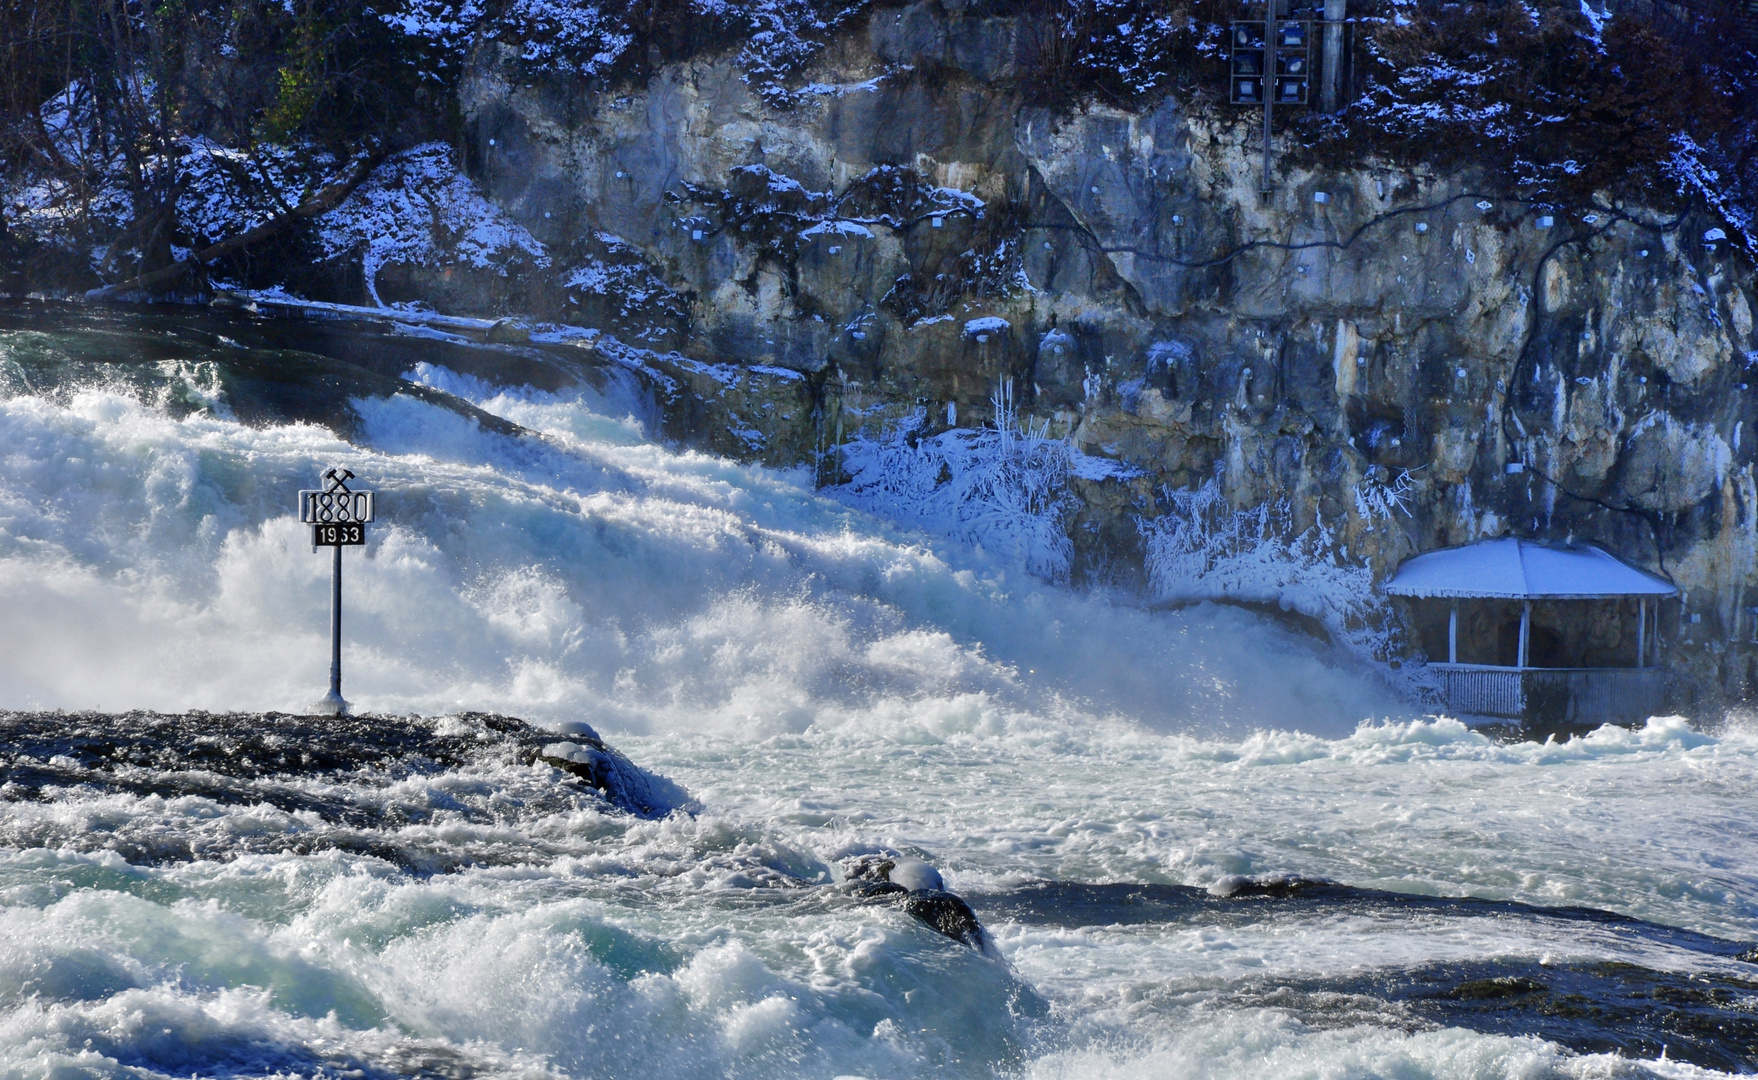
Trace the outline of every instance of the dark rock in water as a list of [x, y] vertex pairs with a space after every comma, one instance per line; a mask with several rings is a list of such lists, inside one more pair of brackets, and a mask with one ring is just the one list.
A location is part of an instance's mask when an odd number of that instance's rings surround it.
[[[393, 778], [431, 774], [475, 764], [543, 762], [588, 782], [612, 807], [650, 819], [693, 806], [687, 792], [671, 781], [640, 769], [581, 723], [569, 732], [577, 742], [555, 743], [554, 735], [513, 717], [467, 712], [439, 718], [346, 715], [337, 717], [266, 713], [211, 714], [0, 712], [0, 737], [14, 755], [3, 776], [8, 796], [35, 798], [44, 786], [82, 782], [127, 789], [143, 778], [134, 770], [149, 770], [154, 791], [202, 783], [196, 775], [259, 780], [280, 776], [354, 778], [365, 769]], [[207, 782], [212, 797], [224, 786]]]
[[418, 873], [443, 873], [466, 866], [527, 862], [553, 853], [539, 837], [509, 843], [498, 831], [479, 841], [448, 839], [409, 828], [440, 823], [503, 824], [588, 809], [652, 819], [697, 807], [680, 785], [636, 766], [584, 725], [574, 725], [569, 744], [516, 718], [474, 712], [435, 718], [383, 716], [311, 716], [280, 714], [0, 712], [0, 806], [117, 796], [204, 801], [226, 810], [267, 807], [284, 814], [268, 827], [235, 830], [219, 821], [211, 831], [187, 826], [161, 830], [134, 819], [120, 830], [67, 832], [32, 815], [0, 815], [0, 844], [17, 847], [66, 846], [112, 850], [139, 865], [236, 856], [247, 853], [333, 849], [372, 855]]
[[908, 914], [937, 932], [986, 954], [992, 952], [989, 940], [974, 911], [963, 899], [944, 889], [939, 873], [920, 860], [896, 859], [880, 856], [863, 856], [844, 864], [844, 886], [861, 897], [895, 904]]
[[988, 939], [974, 911], [964, 900], [954, 894], [939, 890], [919, 890], [906, 893], [901, 903], [904, 911], [945, 936], [964, 943], [982, 952], [988, 952]]
[[885, 856], [869, 855], [850, 859], [843, 864], [844, 885], [859, 895], [871, 897], [908, 894], [909, 888], [891, 880], [891, 873], [899, 860]]
[[[1477, 958], [1389, 966], [1367, 965], [1331, 973], [1271, 970], [1214, 992], [1211, 1007], [1257, 1008], [1273, 998], [1276, 1007], [1317, 1026], [1341, 1028], [1359, 1024], [1466, 1029], [1515, 1037], [1548, 1039], [1581, 1054], [1615, 1054], [1626, 1059], [1666, 1059], [1744, 1076], [1758, 1070], [1758, 1018], [1749, 1005], [1758, 994], [1758, 974], [1733, 963], [1758, 964], [1758, 946], [1592, 908], [1535, 906], [1514, 901], [1395, 893], [1294, 876], [1279, 876], [1226, 879], [1209, 888], [1149, 883], [1040, 881], [972, 897], [989, 921], [1031, 926], [1120, 928], [1158, 924], [1228, 934], [1271, 918], [1280, 927], [1321, 926], [1341, 918], [1374, 920], [1390, 927], [1437, 924], [1493, 926], [1493, 937], [1505, 942], [1527, 933], [1535, 943], [1610, 935], [1628, 942], [1630, 960], [1545, 956], [1548, 951], [1498, 945]], [[1641, 961], [1666, 958], [1650, 968]]]
[[593, 787], [601, 791], [607, 790], [613, 781], [614, 767], [609, 750], [598, 740], [582, 735], [586, 742], [584, 746], [571, 740], [547, 744], [539, 752], [536, 760], [584, 779]]
[[1297, 875], [1277, 875], [1255, 878], [1225, 876], [1207, 889], [1211, 896], [1233, 899], [1263, 898], [1286, 899], [1320, 894], [1335, 888], [1333, 883], [1319, 879], [1304, 878]]
[[687, 792], [667, 778], [642, 770], [613, 748], [604, 743], [590, 728], [581, 725], [573, 734], [573, 740], [545, 744], [535, 755], [535, 760], [582, 779], [618, 807], [645, 817], [662, 817], [675, 809], [694, 810], [694, 805]]
[[1484, 1001], [1516, 998], [1537, 993], [1546, 993], [1550, 990], [1546, 985], [1530, 978], [1515, 976], [1505, 976], [1493, 978], [1467, 980], [1445, 992], [1444, 996], [1459, 1000], [1471, 1000]]

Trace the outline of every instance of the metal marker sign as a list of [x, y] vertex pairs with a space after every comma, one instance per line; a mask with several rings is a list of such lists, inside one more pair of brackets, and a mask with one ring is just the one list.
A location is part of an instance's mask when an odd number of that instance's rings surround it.
[[345, 483], [355, 475], [345, 469], [332, 469], [324, 475], [328, 485], [322, 490], [303, 490], [299, 492], [301, 521], [313, 524], [314, 546], [349, 546], [365, 544], [365, 524], [374, 520], [374, 493], [370, 491], [352, 491]]
[[366, 525], [374, 519], [374, 492], [351, 490], [345, 482], [355, 476], [347, 469], [331, 469], [324, 474], [325, 486], [320, 490], [300, 490], [299, 495], [300, 520], [313, 526], [313, 548], [328, 546], [334, 549], [332, 592], [332, 657], [329, 693], [314, 707], [314, 711], [339, 714], [347, 712], [348, 704], [341, 696], [341, 611], [342, 547], [365, 545]]

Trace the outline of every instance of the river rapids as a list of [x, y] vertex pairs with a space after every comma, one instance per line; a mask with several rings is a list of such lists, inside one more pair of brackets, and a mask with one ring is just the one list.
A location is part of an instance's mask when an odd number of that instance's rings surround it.
[[[95, 312], [13, 301], [0, 318], [0, 1077], [1387, 1077], [1698, 1077], [1758, 1071], [1758, 724], [1665, 718], [1549, 743], [1501, 741], [1405, 704], [1372, 672], [1283, 622], [1233, 607], [1149, 611], [1122, 594], [1045, 585], [989, 552], [905, 527], [794, 472], [764, 470], [663, 444], [640, 379], [551, 350], [472, 346], [440, 335], [180, 310]], [[327, 685], [329, 566], [297, 521], [295, 493], [338, 464], [379, 494], [368, 545], [345, 552], [345, 719], [299, 716]], [[851, 868], [878, 857], [927, 861], [984, 924], [982, 949], [849, 887]], [[543, 757], [543, 745], [595, 733], [666, 797], [634, 809]]]

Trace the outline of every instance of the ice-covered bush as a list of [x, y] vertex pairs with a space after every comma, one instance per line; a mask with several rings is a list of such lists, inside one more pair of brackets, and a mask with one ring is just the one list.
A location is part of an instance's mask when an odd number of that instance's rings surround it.
[[935, 435], [923, 435], [928, 413], [922, 408], [887, 428], [876, 438], [859, 437], [840, 446], [841, 465], [851, 479], [833, 491], [847, 501], [916, 527], [958, 539], [1048, 581], [1066, 580], [1073, 554], [1065, 523], [1075, 501], [1067, 486], [1071, 451], [1066, 441], [1049, 438], [1044, 423], [1020, 426], [1011, 404], [1009, 388], [1004, 386], [993, 399], [993, 426], [951, 429]]
[[377, 302], [376, 275], [387, 264], [431, 265], [452, 257], [472, 266], [505, 273], [508, 262], [521, 259], [543, 268], [551, 262], [544, 246], [496, 205], [489, 203], [459, 167], [452, 148], [436, 143], [417, 147], [388, 159], [340, 205], [318, 221], [318, 239], [331, 257], [355, 249], [361, 250], [366, 287]]
[[[1391, 609], [1375, 586], [1375, 571], [1365, 560], [1352, 558], [1332, 525], [1320, 521], [1304, 530], [1296, 530], [1286, 498], [1242, 509], [1231, 506], [1213, 479], [1197, 487], [1163, 492], [1166, 512], [1155, 518], [1138, 518], [1151, 596], [1158, 602], [1224, 601], [1275, 606], [1319, 621], [1337, 644], [1362, 657], [1388, 660], [1401, 649], [1401, 634]], [[1356, 511], [1368, 522], [1383, 520], [1401, 510], [1412, 483], [1406, 473], [1387, 484], [1366, 482], [1355, 490]]]
[[1359, 26], [1363, 94], [1329, 131], [1365, 150], [1477, 169], [1528, 195], [1573, 203], [1634, 194], [1655, 207], [1701, 198], [1732, 221], [1747, 215], [1755, 172], [1746, 153], [1758, 114], [1747, 88], [1758, 73], [1758, 60], [1749, 48], [1725, 46], [1728, 35], [1739, 31], [1733, 5], [1614, 5], [1611, 16], [1580, 0], [1543, 0], [1507, 5], [1431, 5], [1381, 0]]
[[[831, 33], [867, 7], [866, 0], [602, 0], [509, 0], [487, 16], [475, 0], [404, 0], [412, 8], [475, 12], [478, 24], [491, 36], [514, 49], [517, 61], [530, 73], [616, 81], [620, 79], [639, 81], [653, 60], [675, 60], [740, 44], [735, 60], [752, 87], [770, 104], [791, 105], [799, 96], [798, 76], [824, 46]], [[448, 25], [443, 17], [409, 21], [417, 26]]]
[[249, 147], [230, 147], [205, 136], [172, 134], [159, 141], [154, 152], [132, 163], [99, 121], [89, 88], [76, 81], [48, 100], [41, 108], [44, 129], [71, 173], [52, 169], [18, 170], [0, 184], [6, 226], [34, 242], [86, 252], [93, 270], [108, 276], [128, 276], [138, 271], [156, 238], [173, 259], [242, 233], [280, 216], [310, 192], [334, 182], [351, 163], [311, 144], [283, 145], [262, 140]]

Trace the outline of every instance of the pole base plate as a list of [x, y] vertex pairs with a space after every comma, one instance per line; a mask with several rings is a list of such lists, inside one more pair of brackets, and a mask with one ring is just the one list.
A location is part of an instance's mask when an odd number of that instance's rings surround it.
[[309, 708], [309, 712], [314, 715], [346, 715], [352, 706], [335, 691], [330, 691], [325, 697], [314, 703]]

